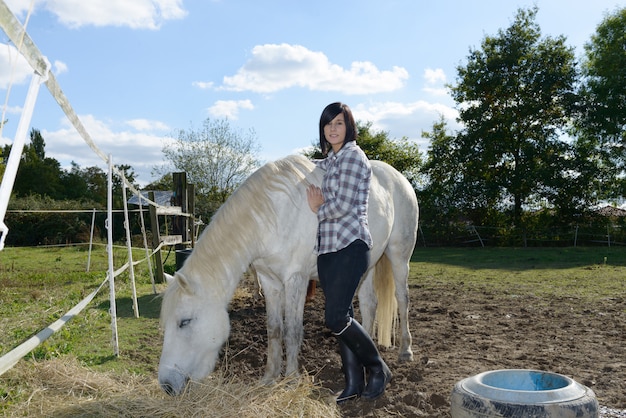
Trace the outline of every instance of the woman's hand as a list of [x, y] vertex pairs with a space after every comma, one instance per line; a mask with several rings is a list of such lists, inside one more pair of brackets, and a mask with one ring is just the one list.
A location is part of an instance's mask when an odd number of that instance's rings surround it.
[[309, 206], [314, 213], [318, 212], [319, 208], [324, 202], [323, 194], [320, 188], [312, 184], [307, 187], [307, 198]]

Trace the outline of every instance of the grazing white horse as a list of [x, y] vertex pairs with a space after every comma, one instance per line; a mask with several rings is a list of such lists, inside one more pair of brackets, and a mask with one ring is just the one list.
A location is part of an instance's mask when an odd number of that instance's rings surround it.
[[[177, 395], [183, 391], [188, 380], [201, 380], [213, 371], [220, 351], [230, 332], [228, 305], [244, 272], [251, 263], [258, 274], [266, 301], [268, 344], [267, 366], [263, 380], [268, 384], [279, 378], [283, 369], [283, 340], [286, 360], [285, 375], [298, 374], [298, 356], [303, 336], [303, 318], [306, 290], [309, 279], [317, 276], [315, 245], [317, 233], [317, 218], [307, 205], [306, 188], [308, 184], [321, 185], [323, 172], [303, 156], [290, 156], [263, 166], [250, 176], [220, 208], [201, 236], [192, 252], [164, 292], [161, 311], [161, 322], [164, 338], [158, 376], [162, 388], [169, 394]], [[369, 223], [374, 245], [370, 253], [370, 265], [358, 292], [363, 327], [372, 334], [376, 315], [379, 345], [391, 345], [391, 328], [399, 310], [400, 333], [399, 360], [413, 360], [408, 320], [408, 285], [409, 263], [416, 240], [418, 217], [418, 206], [414, 191], [407, 180], [387, 163], [371, 161], [373, 172], [369, 201]]]

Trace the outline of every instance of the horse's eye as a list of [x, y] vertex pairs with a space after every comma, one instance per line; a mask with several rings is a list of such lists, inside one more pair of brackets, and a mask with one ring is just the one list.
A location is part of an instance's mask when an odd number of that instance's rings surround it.
[[191, 319], [182, 319], [179, 324], [179, 328], [183, 328], [189, 325], [191, 321]]

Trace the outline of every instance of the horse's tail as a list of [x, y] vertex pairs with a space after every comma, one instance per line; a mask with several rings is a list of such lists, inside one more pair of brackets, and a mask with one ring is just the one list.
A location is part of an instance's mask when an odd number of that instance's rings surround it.
[[390, 261], [384, 253], [375, 266], [373, 282], [376, 295], [378, 300], [376, 312], [376, 327], [378, 344], [387, 348], [392, 346], [392, 334], [395, 329], [397, 318], [397, 301], [395, 295], [395, 283]]

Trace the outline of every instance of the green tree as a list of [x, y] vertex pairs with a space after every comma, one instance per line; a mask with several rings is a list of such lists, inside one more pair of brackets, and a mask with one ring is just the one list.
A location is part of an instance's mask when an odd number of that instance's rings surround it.
[[[378, 131], [372, 132], [372, 123], [357, 121], [357, 142], [369, 159], [383, 161], [389, 164], [395, 168], [409, 179], [416, 189], [420, 181], [420, 171], [422, 160], [417, 144], [411, 142], [408, 138], [404, 137], [399, 140], [391, 140], [387, 131]], [[311, 149], [302, 153], [309, 158], [319, 159], [323, 158], [318, 143], [314, 143]]]
[[430, 146], [422, 170], [426, 185], [419, 193], [422, 215], [427, 210], [429, 214], [428, 219], [433, 220], [440, 218], [442, 225], [447, 220], [455, 218], [465, 206], [457, 197], [463, 195], [458, 190], [463, 184], [462, 172], [458, 170], [459, 163], [456, 159], [459, 155], [455, 149], [455, 137], [449, 134], [445, 119], [442, 115], [438, 121], [434, 122], [430, 132], [423, 132], [422, 136], [430, 141]]
[[431, 142], [422, 168], [425, 184], [417, 193], [420, 206], [420, 220], [421, 232], [427, 236], [430, 244], [441, 242], [446, 243], [459, 235], [458, 230], [463, 228], [462, 222], [465, 206], [458, 197], [464, 195], [456, 190], [463, 184], [461, 173], [458, 169], [458, 164], [455, 159], [459, 155], [455, 151], [454, 135], [449, 134], [445, 118], [441, 115], [439, 120], [433, 123], [431, 132], [422, 132], [422, 136]]
[[65, 192], [65, 199], [86, 199], [88, 195], [88, 191], [87, 180], [84, 176], [78, 164], [73, 161], [71, 163], [71, 169], [68, 171], [64, 171], [61, 176], [61, 183]]
[[56, 159], [45, 157], [45, 141], [38, 130], [32, 129], [30, 135], [31, 143], [24, 146], [22, 157], [17, 173], [13, 190], [16, 195], [22, 197], [32, 194], [44, 196], [48, 196], [54, 199], [63, 199], [64, 195], [64, 191], [60, 181], [62, 174], [62, 170], [60, 164]]
[[41, 160], [45, 160], [45, 142], [39, 130], [32, 128], [30, 135], [31, 142], [30, 147], [32, 151], [35, 155], [37, 159]]
[[173, 179], [171, 173], [166, 173], [168, 174], [163, 175], [158, 179], [148, 184], [143, 190], [158, 191], [156, 190], [163, 191], [173, 191], [174, 187], [173, 183]]
[[497, 36], [485, 36], [480, 49], [470, 50], [467, 65], [458, 67], [457, 85], [451, 87], [452, 96], [459, 105], [460, 119], [464, 127], [450, 146], [457, 155], [453, 157], [458, 166], [462, 187], [456, 188], [464, 195], [462, 200], [475, 209], [479, 209], [486, 213], [494, 209], [512, 208], [513, 224], [520, 224], [523, 206], [553, 199], [560, 186], [569, 180], [566, 161], [571, 153], [568, 143], [560, 138], [567, 125], [576, 97], [574, 91], [578, 76], [573, 49], [566, 46], [564, 36], [542, 38], [540, 29], [535, 20], [538, 8], [519, 9], [511, 26], [505, 30], [499, 30]]
[[87, 186], [87, 199], [101, 203], [104, 207], [107, 202], [107, 174], [100, 168], [96, 166], [93, 166], [82, 169], [77, 173], [85, 179]]
[[[114, 172], [112, 177], [113, 187], [112, 191], [114, 200], [114, 207], [123, 208], [123, 204], [122, 189], [123, 185], [122, 178]], [[138, 186], [135, 181], [136, 179], [136, 174], [133, 169], [130, 165], [123, 164], [121, 165], [115, 165], [118, 171], [123, 174], [124, 177], [133, 187], [138, 188]], [[127, 199], [130, 198], [129, 191], [127, 189]]]
[[626, 70], [626, 8], [621, 8], [606, 16], [598, 26], [590, 41], [585, 44], [585, 54], [582, 64], [583, 83], [581, 88], [582, 104], [584, 111], [582, 117], [577, 121], [574, 132], [578, 140], [587, 147], [593, 147], [592, 160], [597, 163], [597, 192], [600, 199], [626, 195], [626, 185], [623, 174], [626, 169]]
[[259, 148], [256, 137], [256, 133], [252, 130], [245, 132], [234, 129], [226, 119], [214, 120], [207, 118], [199, 129], [179, 130], [174, 140], [165, 144], [162, 150], [169, 164], [155, 167], [153, 172], [162, 176], [173, 171], [187, 172], [188, 181], [195, 185], [196, 195], [196, 208], [200, 215], [207, 219], [253, 171], [260, 166], [260, 161], [256, 158]]
[[6, 162], [7, 162], [11, 147], [9, 145], [5, 145], [1, 150], [0, 148], [0, 181], [2, 180], [6, 167]]
[[[10, 231], [7, 237], [7, 244], [22, 246], [26, 245], [59, 244], [65, 244], [69, 242], [88, 242], [90, 235], [91, 213], [87, 211], [83, 212], [72, 212], [78, 209], [90, 209], [94, 207], [89, 202], [72, 200], [56, 200], [46, 196], [41, 196], [34, 194], [30, 194], [24, 197], [12, 198], [9, 203], [9, 210], [19, 210], [16, 212], [7, 214], [7, 222], [10, 226]], [[104, 230], [103, 226], [106, 214], [98, 214], [96, 224], [99, 230]], [[123, 236], [123, 230], [115, 231], [117, 240]], [[20, 212], [24, 210], [43, 211], [38, 213]], [[69, 211], [64, 214], [60, 211]], [[60, 212], [48, 212], [54, 210]]]

